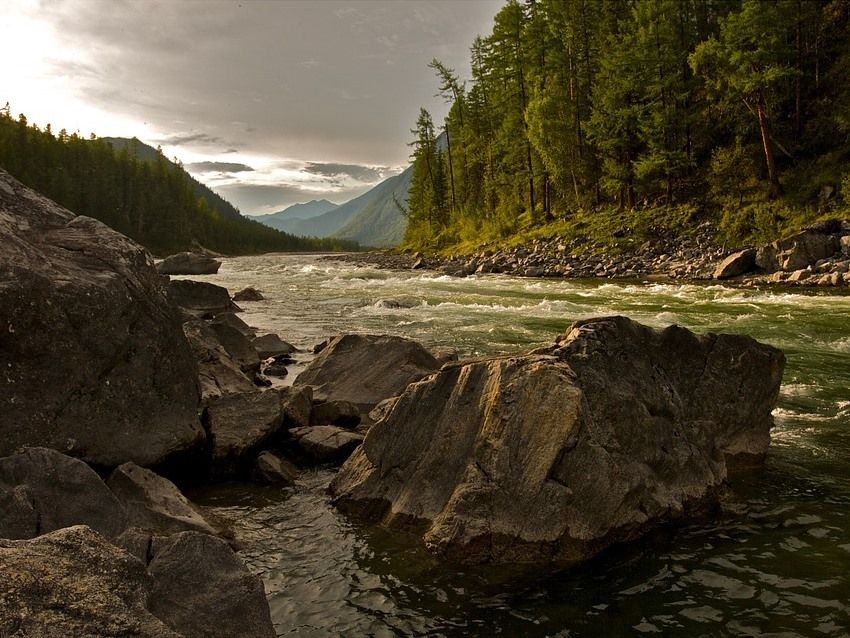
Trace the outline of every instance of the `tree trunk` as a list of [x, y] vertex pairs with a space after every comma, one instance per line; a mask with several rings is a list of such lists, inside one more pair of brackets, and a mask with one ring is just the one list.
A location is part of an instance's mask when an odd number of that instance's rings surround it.
[[772, 147], [770, 141], [770, 132], [767, 118], [765, 98], [762, 94], [758, 95], [757, 111], [768, 173], [769, 185], [769, 194], [770, 198], [776, 198], [782, 194], [782, 189], [778, 179]]
[[451, 199], [451, 208], [453, 214], [456, 208], [455, 182], [454, 178], [452, 154], [448, 121], [446, 121], [445, 126], [447, 145], [447, 149], [450, 181]]

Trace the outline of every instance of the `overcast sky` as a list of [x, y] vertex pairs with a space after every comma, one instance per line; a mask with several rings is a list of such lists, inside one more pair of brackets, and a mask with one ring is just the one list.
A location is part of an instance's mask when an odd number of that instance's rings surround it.
[[342, 203], [407, 165], [409, 135], [421, 105], [439, 119], [446, 109], [436, 94], [437, 80], [427, 65], [434, 56], [468, 77], [469, 47], [477, 34], [488, 35], [503, 0], [241, 0], [0, 0], [0, 106], [8, 100], [14, 115], [24, 112], [31, 122], [87, 135], [136, 137], [181, 160], [191, 172], [249, 214], [272, 212], [293, 203], [323, 198]]

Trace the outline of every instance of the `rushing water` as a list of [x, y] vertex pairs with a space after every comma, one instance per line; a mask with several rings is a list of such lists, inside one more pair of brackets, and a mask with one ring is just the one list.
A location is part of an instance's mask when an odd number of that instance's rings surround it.
[[504, 276], [457, 279], [420, 272], [388, 272], [307, 256], [274, 255], [226, 260], [219, 274], [208, 279], [234, 290], [251, 284], [264, 291], [266, 301], [244, 304], [246, 321], [306, 348], [332, 334], [357, 331], [411, 336], [430, 346], [454, 348], [462, 355], [521, 351], [551, 341], [575, 319], [617, 313], [657, 326], [676, 323], [698, 331], [742, 332], [783, 349], [788, 360], [767, 467], [733, 481], [718, 518], [666, 531], [566, 573], [519, 577], [483, 570], [453, 568], [426, 555], [413, 538], [352, 522], [331, 508], [323, 490], [333, 474], [327, 470], [305, 472], [295, 488], [280, 490], [237, 484], [217, 487], [196, 496], [234, 526], [248, 565], [263, 576], [276, 628], [280, 636], [630, 636], [643, 633], [670, 636], [850, 636], [850, 296], [793, 291], [740, 289], [731, 286], [524, 279]]

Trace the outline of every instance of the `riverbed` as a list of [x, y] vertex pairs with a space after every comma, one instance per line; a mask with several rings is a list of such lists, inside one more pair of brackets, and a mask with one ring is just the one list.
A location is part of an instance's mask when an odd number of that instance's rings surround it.
[[566, 573], [525, 575], [450, 567], [425, 554], [413, 538], [358, 524], [333, 510], [323, 490], [333, 475], [330, 470], [305, 471], [295, 488], [280, 490], [241, 484], [218, 486], [193, 495], [234, 527], [244, 560], [264, 579], [276, 628], [280, 636], [508, 636], [551, 637], [660, 635], [671, 636], [850, 636], [850, 296], [814, 291], [739, 288], [729, 285], [529, 279], [498, 275], [458, 278], [420, 271], [385, 271], [310, 255], [269, 255], [226, 259], [218, 275], [200, 278], [237, 290], [250, 285], [262, 290], [265, 301], [242, 303], [244, 320], [263, 331], [274, 332], [305, 351], [329, 335], [345, 332], [385, 333], [412, 337], [433, 348], [453, 348], [461, 357], [522, 351], [551, 342], [576, 319], [620, 313], [655, 327], [675, 323], [699, 332], [717, 331], [744, 333], [784, 350], [788, 360], [766, 467], [732, 480], [717, 517], [659, 533]]

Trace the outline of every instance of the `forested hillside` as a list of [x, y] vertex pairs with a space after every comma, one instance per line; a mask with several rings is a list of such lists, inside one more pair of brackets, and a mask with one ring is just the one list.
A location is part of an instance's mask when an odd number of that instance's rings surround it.
[[286, 234], [233, 214], [234, 209], [219, 212], [220, 202], [215, 198], [199, 197], [198, 184], [179, 165], [169, 161], [159, 152], [149, 159], [140, 158], [127, 144], [117, 150], [107, 141], [95, 138], [87, 139], [64, 131], [54, 134], [49, 125], [43, 130], [29, 124], [23, 115], [14, 120], [7, 109], [0, 111], [0, 165], [21, 181], [76, 213], [93, 217], [137, 241], [156, 254], [163, 255], [200, 246], [227, 254], [243, 254], [276, 251], [321, 250], [356, 250], [356, 243], [332, 239], [306, 239]]
[[[739, 242], [770, 238], [814, 219], [847, 210], [850, 191], [850, 0], [510, 0], [495, 17], [493, 33], [471, 44], [472, 82], [462, 84], [453, 70], [433, 61], [440, 93], [452, 105], [445, 122], [435, 122], [423, 108], [413, 131], [414, 174], [410, 193], [407, 244], [417, 247], [447, 247], [502, 239], [521, 233], [560, 232], [591, 236], [597, 224], [629, 240], [642, 232], [712, 221], [722, 241]], [[449, 134], [444, 153], [435, 142], [440, 129]]]

